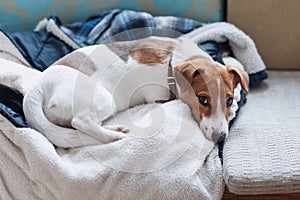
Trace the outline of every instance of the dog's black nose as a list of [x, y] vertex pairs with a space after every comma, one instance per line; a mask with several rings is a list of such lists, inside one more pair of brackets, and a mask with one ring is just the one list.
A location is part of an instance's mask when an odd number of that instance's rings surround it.
[[215, 132], [212, 134], [212, 138], [213, 142], [214, 142], [218, 144], [223, 142], [224, 141], [226, 137], [226, 133], [224, 132]]
[[218, 140], [217, 143], [219, 143], [223, 142], [226, 138], [227, 134], [225, 132], [221, 132]]

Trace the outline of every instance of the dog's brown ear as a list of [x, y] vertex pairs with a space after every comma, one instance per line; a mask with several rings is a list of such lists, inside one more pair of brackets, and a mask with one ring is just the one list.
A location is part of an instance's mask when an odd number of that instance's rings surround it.
[[242, 87], [248, 95], [249, 91], [249, 87], [248, 89], [249, 83], [249, 77], [247, 72], [240, 68], [231, 66], [228, 66], [226, 67], [228, 72], [229, 73], [233, 75], [233, 80], [234, 88], [240, 83]]
[[196, 69], [191, 62], [187, 61], [184, 62], [180, 63], [175, 65], [174, 67], [175, 77], [175, 79], [177, 74], [177, 79], [179, 75], [183, 76], [190, 84], [195, 76], [196, 76], [204, 72], [200, 69]]
[[197, 69], [193, 65], [191, 62], [187, 61], [174, 65], [174, 76], [176, 80], [182, 91], [190, 89], [192, 89], [191, 84], [193, 80], [198, 74], [202, 73], [202, 71]]

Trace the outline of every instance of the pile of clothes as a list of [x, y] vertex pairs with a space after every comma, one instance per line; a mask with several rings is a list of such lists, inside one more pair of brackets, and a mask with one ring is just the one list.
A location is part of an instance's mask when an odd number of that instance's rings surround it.
[[[54, 15], [40, 21], [37, 25], [35, 31], [26, 31], [7, 33], [2, 30], [3, 37], [7, 37], [12, 44], [20, 52], [18, 52], [27, 63], [19, 62], [40, 71], [44, 70], [57, 60], [76, 49], [87, 46], [92, 45], [117, 41], [121, 41], [138, 39], [153, 35], [171, 37], [175, 38], [179, 36], [190, 32], [201, 27], [206, 26], [206, 24], [191, 19], [169, 16], [153, 16], [149, 13], [114, 9], [115, 10], [104, 11], [83, 21], [75, 22], [71, 24], [62, 24], [58, 16]], [[12, 89], [3, 86], [1, 87], [2, 93], [5, 92], [17, 95], [18, 96], [6, 95], [0, 99], [1, 105], [0, 112], [9, 118], [11, 122], [18, 126], [27, 127], [21, 107], [22, 105], [22, 98]], [[202, 48], [216, 61], [224, 64], [223, 59], [224, 55], [229, 56], [234, 56], [228, 40], [221, 42], [213, 40], [208, 40], [197, 44]], [[263, 70], [251, 77], [251, 85], [261, 81], [267, 77], [267, 71]], [[239, 102], [241, 106], [247, 101], [243, 91], [242, 94], [242, 100]], [[11, 106], [12, 103], [17, 101], [18, 109], [14, 106]]]
[[[58, 16], [53, 15], [39, 22], [34, 31], [25, 31], [10, 33], [0, 30], [0, 94], [0, 153], [4, 161], [4, 165], [0, 164], [0, 170], [3, 170], [3, 187], [0, 188], [1, 194], [8, 198], [15, 195], [22, 194], [27, 197], [88, 199], [98, 197], [110, 199], [114, 197], [124, 197], [128, 199], [155, 198], [168, 199], [172, 198], [193, 199], [221, 199], [224, 186], [222, 175], [222, 167], [220, 161], [222, 154], [222, 144], [219, 145], [219, 151], [200, 134], [183, 138], [192, 139], [186, 149], [182, 152], [174, 152], [181, 156], [169, 165], [159, 170], [147, 173], [130, 173], [120, 170], [115, 170], [97, 161], [91, 154], [104, 155], [107, 162], [114, 161], [115, 157], [111, 153], [112, 149], [127, 151], [128, 145], [125, 140], [107, 145], [98, 145], [72, 149], [57, 149], [40, 133], [30, 128], [26, 123], [22, 107], [23, 96], [41, 75], [41, 72], [63, 56], [79, 48], [91, 45], [120, 41], [139, 39], [149, 36], [162, 36], [175, 38], [183, 34], [193, 40], [198, 46], [202, 48], [216, 61], [226, 65], [238, 65], [248, 72], [250, 79], [250, 85], [257, 84], [267, 78], [266, 68], [257, 51], [254, 43], [249, 37], [236, 27], [225, 22], [206, 24], [190, 19], [168, 16], [153, 16], [148, 13], [114, 9], [102, 12], [85, 20], [63, 25]], [[169, 125], [161, 136], [164, 138], [157, 138], [157, 143], [145, 140], [145, 145], [140, 142], [134, 143], [135, 151], [141, 151], [153, 148], [153, 144], [158, 144], [162, 141], [168, 141], [174, 137], [173, 133], [181, 112], [175, 113], [176, 108], [181, 104], [179, 100], [167, 103], [162, 105], [165, 109], [170, 110]], [[184, 130], [187, 135], [193, 133], [198, 127], [192, 117], [188, 117], [190, 112], [188, 107], [182, 105], [186, 112], [183, 118], [185, 126]], [[234, 120], [229, 121], [231, 125], [236, 117], [240, 108], [246, 101], [245, 93], [240, 87], [234, 100], [238, 103]], [[142, 117], [156, 109], [154, 105], [145, 105], [145, 107], [131, 110], [136, 116]], [[129, 153], [129, 157], [118, 160], [118, 167], [127, 164], [128, 159], [136, 160], [136, 154]], [[155, 163], [162, 160], [163, 153], [139, 164]], [[181, 140], [177, 140], [175, 147], [180, 147]], [[120, 113], [119, 118], [125, 119]], [[21, 77], [23, 82], [19, 83]]]

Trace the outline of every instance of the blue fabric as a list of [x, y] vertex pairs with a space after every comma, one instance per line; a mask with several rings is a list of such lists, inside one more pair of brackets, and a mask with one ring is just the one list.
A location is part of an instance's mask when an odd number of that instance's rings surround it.
[[0, 84], [0, 114], [1, 114], [8, 119], [11, 123], [17, 127], [28, 127], [28, 125], [26, 124], [24, 115], [22, 107], [23, 99], [23, 95], [17, 90], [13, 88]]
[[[145, 12], [138, 12], [130, 10], [123, 10], [116, 9], [102, 12], [98, 15], [90, 17], [86, 20], [62, 26], [58, 22], [57, 24], [61, 29], [68, 36], [81, 47], [108, 42], [114, 41], [114, 36], [124, 32], [122, 36], [122, 40], [131, 40], [138, 39], [153, 35], [156, 31], [159, 34], [165, 34], [165, 36], [174, 37], [178, 37], [179, 35], [187, 33], [203, 25], [202, 23], [191, 19], [167, 16], [161, 17], [157, 17]], [[53, 15], [48, 19], [55, 19], [55, 21], [60, 21], [58, 16]], [[139, 33], [132, 30], [139, 29]], [[143, 31], [142, 31], [138, 28], [143, 28]]]
[[57, 38], [53, 34], [43, 31], [36, 32], [34, 31], [22, 31], [24, 32], [6, 33], [6, 35], [13, 43], [18, 49], [23, 56], [28, 62], [32, 66], [37, 70], [42, 71], [59, 59], [68, 53], [74, 50], [73, 49]]
[[263, 70], [258, 72], [250, 74], [249, 73], [250, 82], [250, 86], [256, 85], [257, 84], [268, 78], [268, 74], [266, 70]]

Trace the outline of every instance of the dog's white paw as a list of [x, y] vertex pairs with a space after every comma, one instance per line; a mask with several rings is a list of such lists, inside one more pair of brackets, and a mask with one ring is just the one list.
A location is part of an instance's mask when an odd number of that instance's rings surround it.
[[114, 125], [109, 125], [103, 126], [107, 131], [105, 135], [106, 135], [106, 139], [110, 140], [107, 142], [114, 142], [122, 139], [126, 137], [126, 135], [129, 131], [130, 130], [126, 127], [121, 125], [113, 124]]
[[105, 128], [113, 131], [120, 132], [125, 134], [129, 133], [129, 129], [127, 127], [120, 125], [114, 124], [112, 125], [108, 125], [104, 126]]
[[125, 138], [126, 136], [126, 134], [118, 131], [110, 130], [109, 129], [109, 133], [105, 135], [106, 137], [106, 141], [107, 139], [106, 143], [114, 142]]

